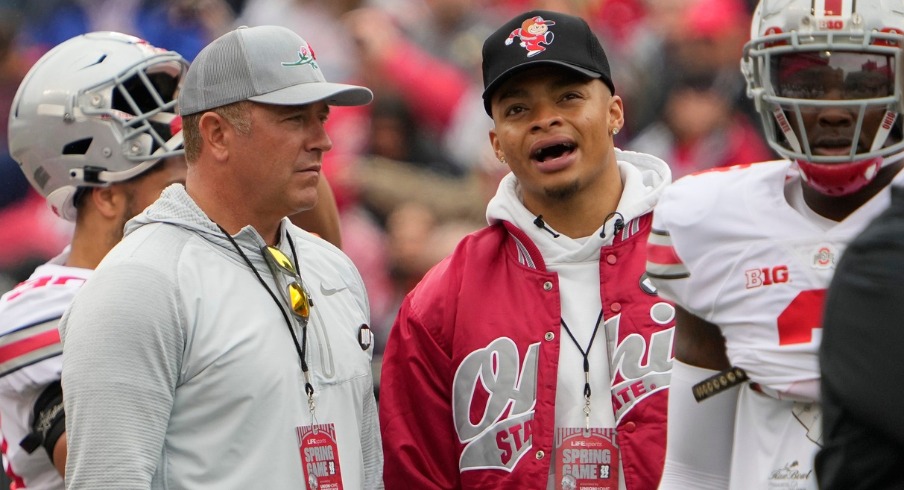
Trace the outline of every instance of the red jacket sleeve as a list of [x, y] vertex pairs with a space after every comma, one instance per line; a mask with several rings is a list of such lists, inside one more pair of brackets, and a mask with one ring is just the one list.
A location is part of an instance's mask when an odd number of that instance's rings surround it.
[[424, 293], [422, 285], [406, 298], [402, 305], [387, 342], [381, 374], [380, 402], [380, 419], [384, 453], [384, 481], [387, 489], [449, 489], [460, 488], [458, 464], [458, 441], [454, 429], [451, 402], [451, 362], [450, 355], [433, 333], [440, 328], [436, 309], [429, 309], [433, 325], [425, 324], [418, 308], [417, 294]]

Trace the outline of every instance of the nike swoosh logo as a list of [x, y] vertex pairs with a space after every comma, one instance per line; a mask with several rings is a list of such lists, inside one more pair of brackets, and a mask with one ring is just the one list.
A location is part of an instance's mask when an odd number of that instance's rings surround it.
[[335, 294], [343, 290], [348, 289], [348, 288], [349, 287], [345, 286], [338, 288], [329, 288], [325, 287], [323, 283], [320, 284], [320, 289], [321, 293], [325, 296], [330, 296]]

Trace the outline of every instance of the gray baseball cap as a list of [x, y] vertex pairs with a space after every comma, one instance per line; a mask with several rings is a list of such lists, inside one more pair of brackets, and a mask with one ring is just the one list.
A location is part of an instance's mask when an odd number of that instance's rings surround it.
[[316, 61], [313, 49], [297, 34], [286, 28], [278, 26], [246, 27], [242, 26], [216, 39], [203, 49], [192, 63], [184, 79], [178, 101], [180, 114], [186, 116], [244, 100], [277, 105], [299, 105], [322, 101], [330, 105], [345, 106], [365, 105], [372, 101], [373, 95], [369, 89], [359, 86], [327, 82]]

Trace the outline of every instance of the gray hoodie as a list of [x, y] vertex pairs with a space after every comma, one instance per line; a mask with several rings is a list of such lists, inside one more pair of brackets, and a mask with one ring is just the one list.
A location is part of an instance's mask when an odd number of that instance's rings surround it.
[[[126, 238], [109, 253], [80, 292], [60, 326], [65, 349], [63, 379], [69, 448], [67, 479], [70, 488], [207, 488], [211, 489], [302, 488], [307, 474], [326, 468], [338, 470], [345, 488], [374, 488], [381, 487], [382, 455], [371, 371], [372, 346], [363, 349], [358, 340], [360, 327], [369, 323], [369, 308], [361, 278], [351, 261], [337, 248], [282, 219], [279, 249], [292, 258], [286, 234], [292, 239], [303, 282], [314, 301], [304, 349], [314, 391], [314, 412], [310, 410], [300, 359], [285, 319], [287, 315], [300, 343], [305, 329], [288, 307], [285, 292], [289, 276], [274, 277], [262, 254], [263, 238], [248, 226], [233, 237], [260, 276], [255, 275], [227, 237], [195, 204], [178, 183], [166, 189], [159, 200], [126, 225]], [[328, 436], [334, 428], [335, 450], [306, 454], [299, 446], [300, 433], [313, 424], [319, 424], [319, 434]]]

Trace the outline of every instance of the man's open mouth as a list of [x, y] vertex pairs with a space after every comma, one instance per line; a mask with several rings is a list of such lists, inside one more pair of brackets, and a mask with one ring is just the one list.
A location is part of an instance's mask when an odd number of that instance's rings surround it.
[[531, 158], [539, 162], [543, 162], [547, 160], [557, 158], [570, 153], [576, 148], [576, 145], [572, 143], [560, 143], [544, 147], [536, 150], [531, 154]]

